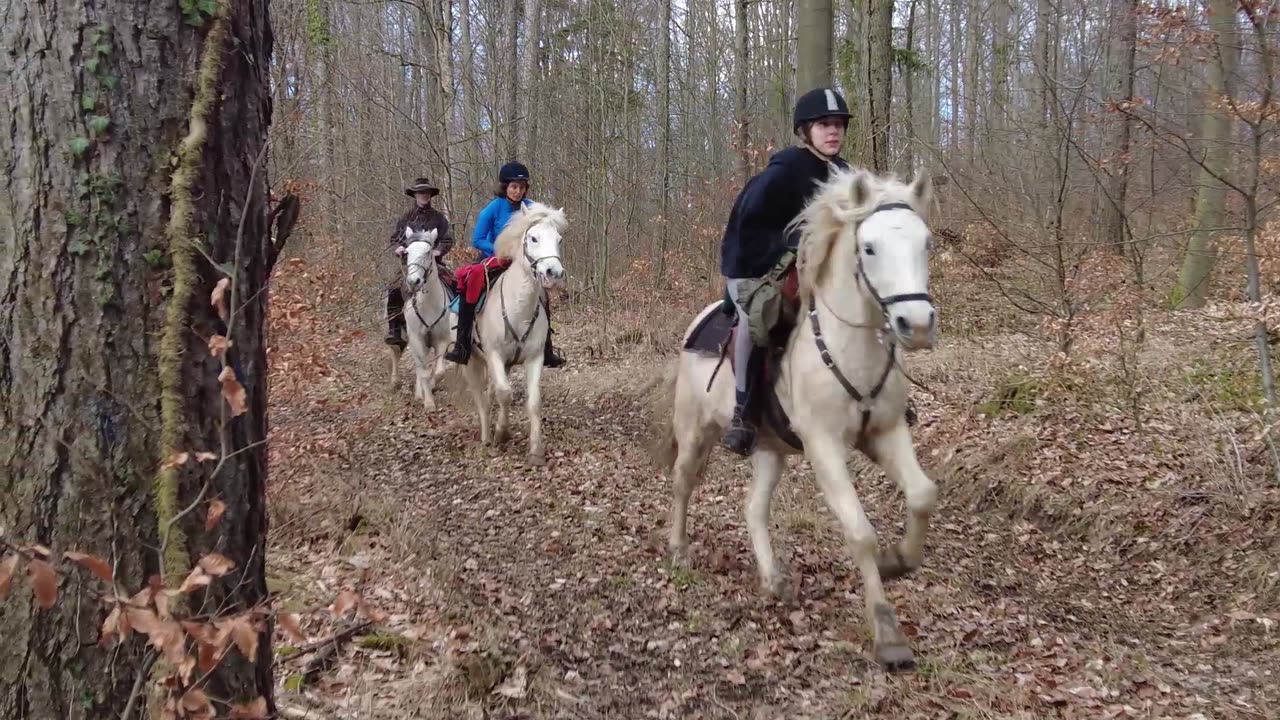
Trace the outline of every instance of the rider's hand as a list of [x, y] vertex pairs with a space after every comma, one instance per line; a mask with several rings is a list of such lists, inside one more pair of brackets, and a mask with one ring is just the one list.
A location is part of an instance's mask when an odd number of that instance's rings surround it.
[[396, 255], [401, 256], [407, 254], [407, 249], [403, 246], [397, 246], [394, 251]]

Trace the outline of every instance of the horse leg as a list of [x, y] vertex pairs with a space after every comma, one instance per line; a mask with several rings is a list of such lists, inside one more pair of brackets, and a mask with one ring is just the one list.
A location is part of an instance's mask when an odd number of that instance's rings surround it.
[[923, 472], [911, 442], [910, 432], [904, 422], [900, 422], [892, 428], [869, 439], [874, 460], [903, 493], [908, 512], [903, 540], [889, 551], [881, 551], [876, 559], [882, 579], [891, 580], [909, 574], [922, 566], [923, 549], [931, 514], [936, 506], [937, 489], [935, 483]]
[[486, 445], [491, 444], [490, 415], [490, 407], [487, 389], [487, 382], [485, 376], [485, 367], [479, 361], [471, 361], [464, 366], [467, 379], [467, 384], [476, 406], [480, 422], [481, 432], [481, 444]]
[[399, 384], [399, 373], [400, 349], [395, 346], [388, 346], [389, 348], [391, 363], [391, 387], [396, 388]]
[[701, 482], [703, 469], [712, 447], [698, 426], [681, 428], [680, 419], [683, 415], [676, 415], [674, 429], [677, 445], [677, 453], [671, 472], [673, 499], [669, 525], [669, 549], [675, 562], [682, 565], [688, 562], [687, 512], [692, 493]]
[[860, 503], [847, 468], [845, 447], [837, 438], [823, 432], [802, 437], [817, 480], [829, 506], [840, 522], [863, 579], [863, 590], [866, 618], [874, 633], [874, 651], [876, 659], [889, 671], [911, 670], [915, 667], [912, 653], [898, 625], [893, 607], [886, 599], [876, 560], [876, 535]]
[[436, 406], [432, 393], [431, 372], [430, 368], [424, 359], [416, 370], [418, 390], [421, 396], [425, 411], [429, 412], [434, 410]]
[[781, 476], [782, 468], [782, 455], [771, 450], [757, 449], [752, 456], [754, 471], [752, 485], [745, 508], [747, 527], [757, 561], [763, 590], [774, 597], [783, 598], [787, 596], [786, 579], [778, 569], [769, 534], [768, 526], [772, 495]]
[[513, 393], [508, 375], [501, 359], [494, 353], [489, 359], [490, 389], [497, 401], [498, 408], [494, 436], [494, 444], [499, 447], [508, 440], [510, 435], [509, 420]]
[[544, 365], [542, 358], [534, 357], [524, 367], [527, 385], [526, 396], [526, 403], [529, 425], [529, 455], [532, 462], [537, 465], [545, 465], [545, 444], [543, 430], [541, 398], [540, 393], [540, 379]]

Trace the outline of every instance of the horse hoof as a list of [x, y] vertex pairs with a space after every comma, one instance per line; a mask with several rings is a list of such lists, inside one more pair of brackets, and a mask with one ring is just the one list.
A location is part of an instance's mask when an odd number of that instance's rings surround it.
[[875, 652], [876, 660], [886, 671], [891, 673], [912, 672], [917, 668], [911, 650], [904, 644], [893, 643], [875, 646]]
[[900, 549], [896, 546], [888, 551], [880, 551], [877, 555], [877, 567], [882, 581], [886, 582], [898, 579], [911, 574], [915, 569], [908, 564]]
[[761, 584], [763, 592], [768, 596], [773, 599], [783, 603], [790, 603], [794, 598], [792, 589], [785, 575], [779, 572], [776, 572], [767, 578], [763, 579]]
[[541, 467], [546, 465], [546, 459], [544, 454], [531, 454], [529, 457], [529, 461], [533, 466]]

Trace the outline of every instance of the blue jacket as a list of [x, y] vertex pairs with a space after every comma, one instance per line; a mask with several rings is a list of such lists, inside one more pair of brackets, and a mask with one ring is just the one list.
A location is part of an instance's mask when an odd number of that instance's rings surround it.
[[[769, 271], [788, 246], [794, 248], [799, 237], [783, 237], [786, 226], [799, 215], [819, 183], [828, 180], [831, 166], [806, 148], [794, 146], [774, 154], [766, 168], [747, 182], [734, 204], [722, 239], [721, 270], [724, 276], [731, 279], [759, 278]], [[837, 167], [848, 168], [848, 164], [837, 156], [831, 160]]]
[[[516, 208], [506, 197], [495, 197], [479, 214], [473, 233], [472, 244], [482, 255], [486, 259], [494, 255], [496, 239], [509, 221]], [[526, 197], [521, 203], [527, 207], [531, 204], [531, 200]]]

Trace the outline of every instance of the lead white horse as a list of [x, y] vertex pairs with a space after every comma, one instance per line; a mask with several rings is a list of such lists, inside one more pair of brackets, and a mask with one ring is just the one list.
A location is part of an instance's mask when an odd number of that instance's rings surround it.
[[[781, 476], [784, 455], [803, 453], [810, 461], [827, 504], [839, 520], [863, 580], [866, 619], [874, 631], [874, 654], [881, 664], [892, 671], [913, 669], [914, 659], [881, 583], [920, 567], [929, 518], [936, 501], [936, 487], [919, 465], [904, 416], [908, 384], [895, 359], [896, 348], [915, 350], [934, 346], [936, 314], [928, 289], [930, 233], [924, 219], [932, 199], [932, 184], [924, 174], [909, 185], [862, 170], [838, 170], [815, 194], [798, 221], [802, 229], [797, 261], [800, 293], [799, 319], [771, 373], [778, 378], [773, 391], [803, 449], [784, 441], [786, 423], [762, 423], [753, 455], [754, 478], [744, 513], [763, 588], [772, 595], [786, 595], [786, 583], [777, 566], [768, 530], [771, 496]], [[731, 418], [735, 400], [733, 374], [712, 354], [684, 351], [666, 380], [674, 402], [664, 419], [654, 456], [673, 484], [669, 545], [677, 561], [687, 561], [686, 519], [690, 495], [700, 480], [710, 452]], [[877, 537], [860, 503], [846, 464], [851, 444], [875, 461], [904, 493], [909, 514], [902, 542], [890, 551], [877, 554]], [[717, 302], [702, 311], [685, 333], [685, 340], [720, 308]]]
[[[437, 407], [433, 395], [435, 386], [448, 368], [444, 356], [456, 326], [456, 314], [449, 311], [449, 298], [444, 282], [440, 277], [434, 253], [438, 238], [436, 229], [417, 231], [406, 228], [406, 281], [411, 295], [403, 310], [406, 324], [408, 346], [415, 363], [415, 398], [422, 402], [425, 410], [432, 411]], [[398, 363], [393, 363], [393, 384], [398, 374]]]
[[[510, 411], [513, 393], [508, 374], [511, 368], [518, 364], [523, 366], [527, 385], [526, 398], [529, 426], [529, 457], [536, 465], [545, 463], [540, 384], [544, 360], [544, 348], [549, 328], [544, 299], [544, 287], [564, 282], [565, 271], [559, 255], [559, 244], [568, 222], [563, 210], [534, 202], [513, 215], [495, 242], [496, 254], [512, 263], [488, 291], [484, 306], [476, 317], [472, 357], [466, 366], [466, 377], [480, 416], [482, 444], [500, 445], [509, 438]], [[498, 408], [495, 426], [491, 431], [490, 396], [496, 396]]]

